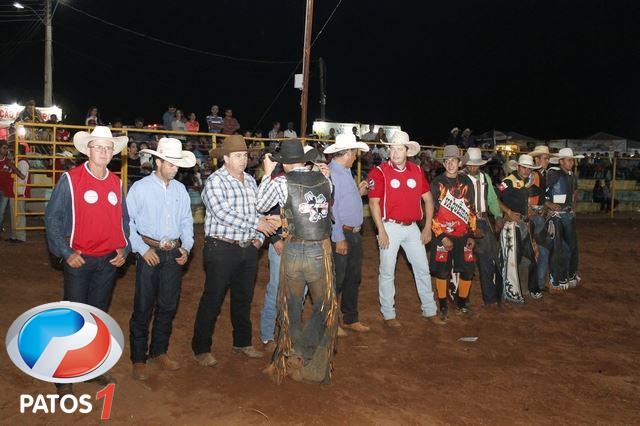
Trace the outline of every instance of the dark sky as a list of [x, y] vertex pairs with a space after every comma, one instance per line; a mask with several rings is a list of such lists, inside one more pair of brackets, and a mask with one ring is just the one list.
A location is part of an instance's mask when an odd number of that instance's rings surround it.
[[[640, 62], [640, 8], [637, 1], [611, 0], [492, 0], [430, 1], [344, 0], [312, 50], [313, 61], [322, 56], [327, 63], [327, 118], [335, 120], [399, 124], [422, 143], [442, 142], [452, 126], [471, 127], [476, 133], [494, 128], [515, 131], [539, 138], [584, 137], [600, 130], [640, 140], [640, 86], [638, 79]], [[174, 48], [118, 30], [60, 5], [54, 17], [54, 100], [68, 112], [68, 122], [80, 123], [89, 105], [97, 105], [105, 122], [120, 116], [128, 124], [138, 115], [157, 123], [168, 103], [175, 103], [186, 112], [195, 110], [201, 122], [212, 103], [232, 107], [243, 129], [269, 129], [272, 120], [299, 122], [299, 93], [290, 82], [261, 124], [257, 123], [296, 64], [263, 64], [236, 62]], [[194, 48], [228, 55], [279, 61], [298, 61], [302, 55], [305, 0], [217, 0], [184, 2], [66, 0], [72, 6], [119, 25], [158, 38]], [[0, 2], [0, 48], [0, 103], [33, 98], [42, 102], [43, 32], [40, 27], [27, 38], [30, 22], [5, 22], [15, 16], [9, 0]], [[315, 0], [314, 37], [339, 0]], [[310, 121], [319, 116], [317, 62], [312, 63], [310, 94]], [[43, 2], [27, 0], [36, 9]]]

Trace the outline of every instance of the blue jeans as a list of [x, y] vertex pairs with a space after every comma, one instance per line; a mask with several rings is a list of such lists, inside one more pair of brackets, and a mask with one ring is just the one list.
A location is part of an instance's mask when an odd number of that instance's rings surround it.
[[[137, 254], [135, 291], [133, 311], [130, 321], [130, 355], [132, 363], [146, 362], [148, 353], [150, 358], [167, 353], [173, 320], [178, 306], [181, 286], [182, 267], [174, 260], [182, 254], [177, 248], [170, 251], [155, 250], [161, 262], [155, 266], [148, 265], [141, 254]], [[150, 346], [148, 343], [149, 325], [153, 315], [153, 324]]]
[[413, 270], [418, 295], [420, 299], [422, 315], [427, 317], [435, 315], [437, 310], [432, 289], [429, 267], [425, 246], [421, 241], [420, 230], [415, 223], [409, 226], [384, 221], [384, 227], [389, 239], [389, 245], [387, 249], [380, 249], [379, 282], [379, 299], [381, 307], [381, 312], [385, 320], [396, 318], [395, 305], [395, 271], [398, 250], [402, 247]]
[[269, 244], [268, 254], [269, 264], [270, 278], [267, 284], [264, 299], [263, 308], [260, 314], [260, 337], [263, 342], [267, 342], [274, 339], [275, 322], [277, 313], [276, 306], [279, 283], [281, 256], [277, 254], [273, 244]]
[[4, 196], [4, 195], [1, 190], [0, 193], [0, 230], [2, 229], [3, 225], [4, 218], [5, 212], [8, 206], [9, 206], [9, 202], [11, 198]]
[[[537, 273], [538, 283], [540, 288], [543, 289], [546, 285], [546, 280], [549, 268], [549, 258], [550, 252], [548, 248], [539, 243], [538, 246]], [[534, 232], [537, 236], [543, 229], [546, 223], [545, 217], [541, 215], [534, 215], [530, 218], [534, 225]]]
[[67, 301], [83, 303], [96, 307], [106, 312], [107, 311], [113, 288], [117, 270], [117, 268], [108, 262], [116, 256], [116, 251], [103, 256], [94, 256], [82, 255], [85, 262], [80, 268], [72, 268], [64, 261], [64, 293], [63, 300]]

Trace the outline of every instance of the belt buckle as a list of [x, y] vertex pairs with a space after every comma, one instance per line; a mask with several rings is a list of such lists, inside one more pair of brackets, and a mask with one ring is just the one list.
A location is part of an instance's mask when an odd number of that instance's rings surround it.
[[356, 233], [360, 232], [361, 228], [361, 226], [355, 226], [357, 227], [353, 227], [352, 232], [355, 233]]
[[238, 244], [241, 248], [245, 248], [249, 246], [250, 245], [252, 240], [246, 240], [242, 241], [239, 241]]

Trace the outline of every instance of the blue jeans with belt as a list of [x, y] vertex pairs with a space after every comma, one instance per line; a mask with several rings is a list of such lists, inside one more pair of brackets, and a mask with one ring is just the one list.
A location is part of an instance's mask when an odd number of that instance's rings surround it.
[[267, 284], [264, 299], [263, 307], [260, 314], [260, 338], [265, 343], [274, 339], [274, 335], [276, 316], [276, 306], [279, 283], [281, 256], [277, 254], [273, 244], [269, 244], [268, 254], [270, 278]]
[[[542, 289], [546, 286], [546, 281], [549, 268], [549, 256], [550, 252], [549, 249], [542, 244], [538, 243], [537, 275], [539, 287]], [[545, 227], [546, 221], [545, 217], [541, 215], [534, 215], [530, 218], [534, 225], [534, 232], [537, 236], [543, 229]]]
[[73, 268], [64, 261], [64, 293], [63, 300], [67, 301], [83, 303], [96, 307], [106, 312], [110, 301], [117, 271], [117, 267], [108, 262], [117, 256], [115, 251], [106, 255], [100, 256], [91, 256], [83, 254], [82, 256], [85, 262], [80, 268]]

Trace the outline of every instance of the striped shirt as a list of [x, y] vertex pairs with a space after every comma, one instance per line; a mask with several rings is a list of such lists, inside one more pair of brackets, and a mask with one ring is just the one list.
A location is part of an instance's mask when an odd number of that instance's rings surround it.
[[240, 182], [229, 173], [225, 166], [214, 172], [207, 180], [201, 197], [206, 208], [205, 225], [205, 236], [220, 237], [234, 240], [243, 241], [257, 239], [264, 242], [264, 236], [257, 228], [260, 215], [256, 209], [257, 193], [257, 186], [255, 180], [248, 174], [244, 172], [244, 182]]

